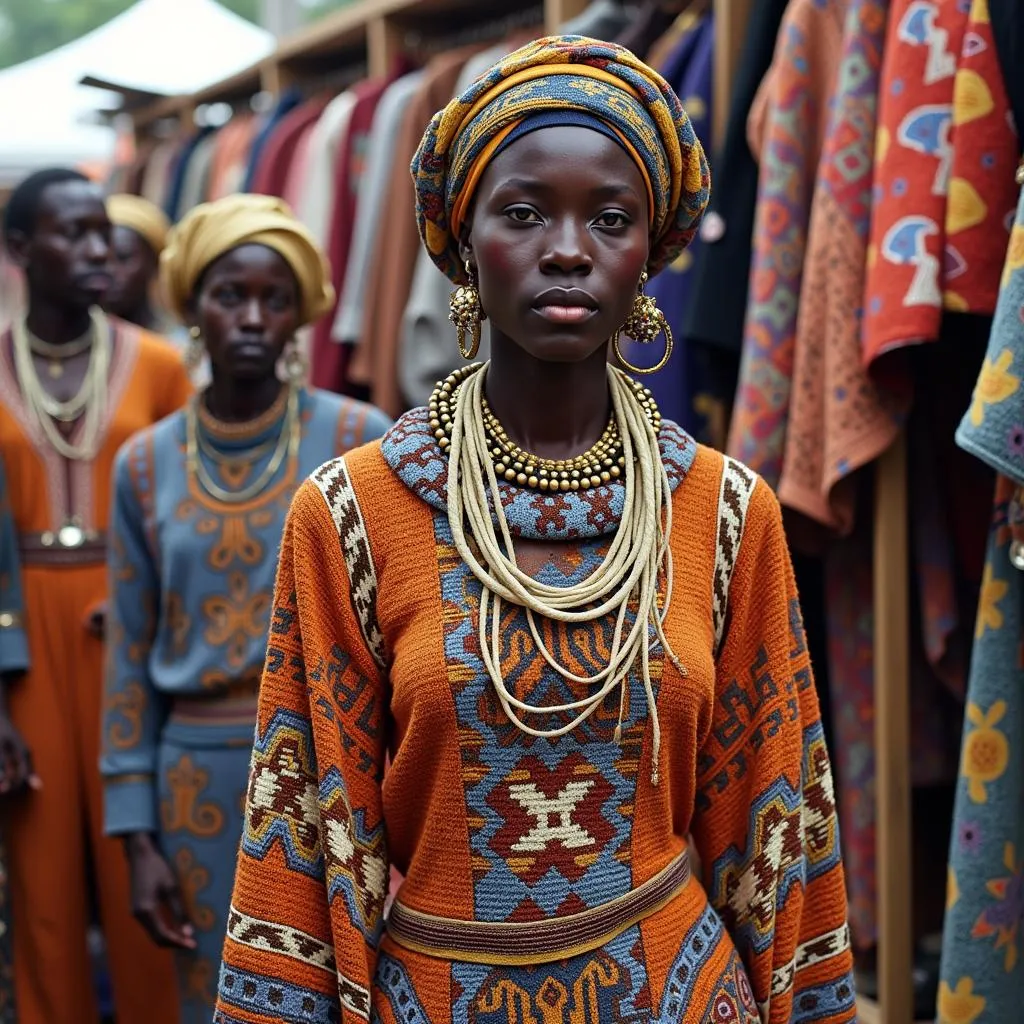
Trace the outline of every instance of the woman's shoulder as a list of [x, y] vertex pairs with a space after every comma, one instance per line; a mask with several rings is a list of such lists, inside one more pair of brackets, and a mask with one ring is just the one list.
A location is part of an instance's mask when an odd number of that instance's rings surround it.
[[781, 506], [773, 490], [761, 476], [740, 461], [710, 446], [694, 442], [694, 453], [683, 485], [674, 492], [674, 506], [690, 519], [695, 515], [706, 516], [720, 538], [732, 535], [737, 542], [751, 530], [772, 532], [776, 527], [781, 530], [782, 518]]
[[[115, 464], [115, 482], [118, 487], [126, 486], [129, 480], [137, 487], [142, 478], [152, 477], [150, 487], [167, 483], [175, 479], [170, 467], [178, 452], [179, 459], [185, 437], [185, 409], [179, 409], [158, 421], [138, 431], [125, 441], [118, 451]], [[158, 474], [155, 469], [158, 464], [161, 468]]]
[[392, 425], [390, 418], [382, 411], [372, 404], [316, 388], [307, 388], [306, 393], [307, 399], [315, 415], [322, 415], [329, 421], [344, 425], [347, 442], [345, 447], [356, 447], [382, 437]]

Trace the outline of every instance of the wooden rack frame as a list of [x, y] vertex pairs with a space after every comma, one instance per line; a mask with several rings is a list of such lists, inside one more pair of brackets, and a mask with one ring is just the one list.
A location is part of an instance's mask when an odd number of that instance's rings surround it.
[[[861, 1024], [913, 1024], [909, 724], [909, 609], [907, 455], [903, 436], [877, 463], [874, 518], [875, 698], [875, 729], [877, 780], [880, 1005], [862, 999], [857, 1010]], [[358, 0], [282, 41], [274, 53], [252, 67], [193, 95], [166, 98], [132, 111], [136, 134], [145, 134], [157, 124], [174, 118], [186, 129], [192, 126], [196, 109], [203, 104], [244, 100], [262, 91], [275, 95], [326, 67], [360, 62], [371, 76], [388, 74], [401, 54], [414, 52], [426, 42], [456, 38], [470, 26], [492, 24], [523, 9], [516, 0], [365, 0]], [[754, 0], [713, 0], [715, 31], [714, 140], [719, 142], [724, 134], [733, 82]], [[585, 10], [590, 0], [543, 0], [543, 24], [549, 33]]]

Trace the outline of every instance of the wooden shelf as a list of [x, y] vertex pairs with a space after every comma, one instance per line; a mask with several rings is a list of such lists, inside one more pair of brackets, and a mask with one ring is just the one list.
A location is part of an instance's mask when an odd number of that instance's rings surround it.
[[[252, 96], [269, 85], [298, 81], [308, 75], [317, 76], [347, 66], [365, 64], [373, 75], [388, 70], [383, 62], [406, 42], [408, 51], [414, 51], [420, 41], [454, 36], [523, 13], [524, 5], [518, 0], [489, 0], [485, 5], [476, 0], [361, 0], [328, 15], [282, 40], [273, 54], [237, 74], [193, 94], [167, 97], [132, 113], [136, 129], [144, 129], [157, 121], [180, 116], [206, 103], [235, 101]], [[547, 7], [558, 7], [557, 16], [574, 11], [580, 0], [544, 0], [544, 21], [553, 16]]]

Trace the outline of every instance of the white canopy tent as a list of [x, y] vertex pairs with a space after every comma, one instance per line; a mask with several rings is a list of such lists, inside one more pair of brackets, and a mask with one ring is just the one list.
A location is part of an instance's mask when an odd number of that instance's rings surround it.
[[88, 75], [132, 90], [169, 95], [193, 92], [255, 64], [273, 51], [275, 37], [210, 0], [139, 0], [131, 8], [94, 31], [58, 49], [0, 72], [0, 184], [8, 183], [41, 166], [102, 161], [110, 157], [115, 142], [113, 129], [89, 121], [97, 109], [114, 109], [119, 105], [114, 93], [78, 84]]

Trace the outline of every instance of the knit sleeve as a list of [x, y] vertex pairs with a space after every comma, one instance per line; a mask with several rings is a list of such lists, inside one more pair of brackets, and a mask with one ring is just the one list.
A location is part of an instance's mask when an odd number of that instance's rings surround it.
[[366, 647], [352, 603], [338, 530], [319, 489], [308, 481], [295, 496], [284, 531], [239, 855], [215, 1017], [216, 1024], [266, 1024], [288, 1019], [316, 1024], [367, 1022], [388, 878], [381, 791], [386, 744], [387, 681]]
[[132, 464], [151, 464], [145, 435], [139, 436], [120, 452], [115, 464], [108, 561], [109, 591], [100, 768], [103, 779], [105, 833], [112, 836], [138, 832], [156, 833], [158, 829], [156, 785], [157, 750], [163, 718], [162, 704], [149, 675], [150, 655], [155, 636], [159, 601], [159, 579], [147, 538], [145, 515], [132, 475]]
[[777, 499], [760, 480], [753, 492], [729, 594], [726, 629], [716, 667], [716, 693], [711, 728], [699, 756], [695, 818], [692, 831], [703, 865], [709, 898], [721, 916], [745, 964], [765, 1024], [788, 1024], [797, 1017], [808, 1024], [839, 1024], [856, 1020], [845, 892], [831, 770], [825, 744], [794, 577]]
[[27, 637], [25, 630], [23, 600], [17, 538], [7, 482], [2, 461], [0, 461], [0, 676], [7, 674], [15, 675], [27, 671], [29, 664], [29, 655]]

